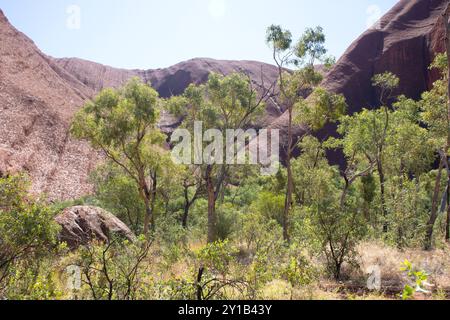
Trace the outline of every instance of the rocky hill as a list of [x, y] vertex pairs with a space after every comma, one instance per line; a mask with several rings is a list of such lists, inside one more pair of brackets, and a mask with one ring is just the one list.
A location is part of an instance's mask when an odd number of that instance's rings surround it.
[[442, 22], [442, 14], [448, 3], [448, 0], [401, 0], [373, 28], [368, 30], [351, 45], [325, 80], [324, 85], [328, 89], [345, 95], [351, 108], [350, 112], [356, 111], [363, 107], [377, 107], [379, 94], [372, 86], [370, 80], [375, 74], [390, 71], [397, 75], [401, 79], [398, 93], [413, 98], [419, 98], [421, 93], [431, 88], [432, 83], [437, 79], [437, 74], [427, 69], [437, 53], [444, 51], [444, 30]]

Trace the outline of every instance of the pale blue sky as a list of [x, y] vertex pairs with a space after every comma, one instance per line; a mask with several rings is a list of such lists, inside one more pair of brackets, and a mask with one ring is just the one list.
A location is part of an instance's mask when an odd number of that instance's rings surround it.
[[[297, 38], [306, 27], [320, 25], [324, 28], [327, 35], [327, 44], [331, 54], [339, 57], [350, 44], [367, 28], [367, 24], [378, 14], [383, 14], [397, 2], [396, 0], [159, 0], [0, 0], [0, 7], [15, 26], [30, 37], [44, 52], [55, 57], [78, 57], [117, 67], [143, 69], [165, 67], [196, 57], [206, 57], [218, 59], [253, 60], [271, 62], [270, 51], [264, 43], [265, 30], [271, 23], [280, 24], [289, 29]], [[78, 19], [77, 11], [66, 12], [73, 5], [80, 7], [80, 29], [76, 28]]]

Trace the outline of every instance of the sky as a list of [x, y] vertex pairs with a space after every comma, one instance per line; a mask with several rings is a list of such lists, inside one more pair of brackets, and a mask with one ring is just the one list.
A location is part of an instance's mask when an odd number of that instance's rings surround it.
[[168, 67], [182, 61], [198, 57], [232, 60], [253, 60], [271, 63], [271, 53], [265, 42], [266, 28], [272, 24], [279, 24], [291, 31], [295, 38], [299, 38], [307, 27], [323, 26], [327, 38], [327, 46], [331, 55], [339, 58], [353, 41], [373, 23], [393, 6], [398, 0], [158, 0], [0, 0], [0, 7], [13, 25], [32, 39], [42, 51], [54, 57], [77, 57], [120, 68], [137, 69], [152, 69]]

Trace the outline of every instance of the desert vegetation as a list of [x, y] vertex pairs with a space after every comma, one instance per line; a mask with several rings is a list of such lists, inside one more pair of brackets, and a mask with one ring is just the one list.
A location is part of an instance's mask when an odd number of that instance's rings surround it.
[[[91, 172], [90, 179], [94, 192], [82, 198], [66, 202], [48, 201], [45, 196], [29, 192], [30, 180], [25, 174], [6, 174], [0, 177], [0, 299], [67, 299], [106, 300], [177, 299], [200, 300], [235, 299], [447, 299], [450, 289], [450, 176], [449, 159], [450, 137], [449, 66], [447, 54], [438, 54], [430, 68], [441, 76], [419, 100], [409, 99], [397, 90], [401, 80], [392, 71], [374, 75], [372, 83], [378, 94], [379, 107], [361, 106], [361, 112], [350, 113], [344, 96], [330, 92], [321, 86], [324, 72], [333, 66], [334, 60], [328, 56], [322, 27], [307, 29], [296, 43], [288, 30], [272, 24], [268, 29], [266, 41], [272, 51], [278, 74], [277, 82], [256, 85], [244, 71], [225, 75], [211, 73], [205, 84], [191, 84], [182, 95], [164, 99], [149, 85], [134, 77], [120, 89], [105, 89], [80, 109], [73, 118], [70, 131], [72, 137], [87, 142], [101, 154], [103, 161]], [[193, 134], [195, 121], [201, 121], [205, 129], [246, 129], [256, 125], [269, 100], [285, 110], [288, 120], [287, 131], [282, 133], [282, 164], [276, 174], [264, 176], [258, 166], [192, 162], [192, 165], [176, 164], [171, 157], [169, 140], [159, 126], [160, 115], [165, 111], [181, 119], [179, 128]], [[64, 210], [76, 206], [102, 207], [124, 222], [136, 237], [127, 239], [108, 230], [108, 240], [96, 239], [75, 246], [62, 240], [61, 227], [54, 218]], [[333, 163], [330, 153], [346, 161], [344, 165]], [[336, 128], [337, 134], [323, 134], [326, 126]], [[298, 127], [306, 128], [297, 135]]]

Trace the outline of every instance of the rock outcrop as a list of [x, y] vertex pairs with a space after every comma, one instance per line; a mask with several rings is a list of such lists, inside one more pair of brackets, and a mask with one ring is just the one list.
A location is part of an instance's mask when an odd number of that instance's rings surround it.
[[379, 94], [372, 86], [371, 79], [376, 74], [389, 71], [397, 75], [401, 80], [397, 93], [402, 94], [415, 99], [419, 98], [421, 93], [429, 89], [438, 76], [428, 68], [437, 53], [444, 51], [444, 30], [442, 22], [442, 14], [449, 0], [401, 0], [371, 29], [367, 31], [351, 45], [326, 78], [323, 84], [326, 88], [334, 92], [344, 94], [350, 107], [350, 112], [358, 111], [363, 107], [377, 107]]
[[93, 241], [107, 242], [114, 237], [119, 237], [131, 241], [135, 241], [136, 237], [132, 232], [125, 224], [112, 214], [100, 208], [88, 206], [77, 206], [66, 209], [54, 219], [62, 228], [59, 238], [60, 242], [66, 242], [71, 249], [75, 249], [82, 245], [86, 245]]

